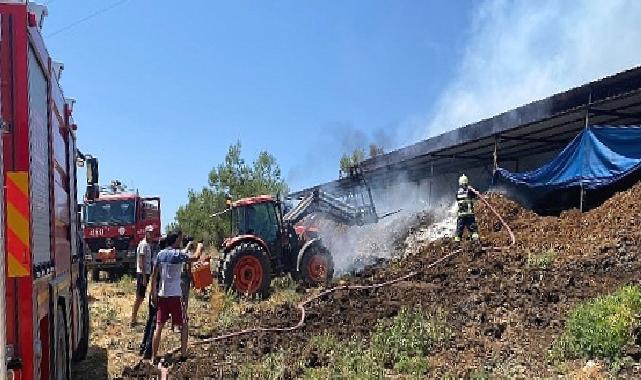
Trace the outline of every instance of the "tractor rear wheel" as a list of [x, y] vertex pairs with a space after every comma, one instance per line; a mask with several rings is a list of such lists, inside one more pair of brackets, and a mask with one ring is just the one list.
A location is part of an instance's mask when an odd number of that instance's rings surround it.
[[333, 278], [334, 270], [334, 265], [332, 256], [327, 248], [320, 244], [313, 244], [306, 248], [304, 252], [301, 252], [302, 256], [299, 262], [299, 266], [297, 276], [300, 282], [309, 287], [322, 285], [327, 283]]
[[272, 274], [271, 263], [264, 248], [256, 242], [244, 242], [233, 248], [226, 256], [222, 266], [222, 281], [226, 289], [232, 289], [236, 294], [252, 297], [257, 295], [263, 298], [268, 296]]

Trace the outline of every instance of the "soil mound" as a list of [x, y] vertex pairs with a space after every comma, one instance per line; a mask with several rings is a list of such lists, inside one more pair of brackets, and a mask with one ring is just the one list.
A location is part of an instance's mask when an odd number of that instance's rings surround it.
[[[556, 376], [555, 368], [546, 358], [553, 341], [561, 334], [569, 310], [579, 302], [612, 291], [626, 284], [640, 283], [638, 274], [641, 269], [641, 206], [635, 196], [641, 189], [640, 183], [629, 190], [616, 195], [599, 207], [584, 214], [572, 209], [558, 217], [541, 217], [499, 194], [489, 194], [486, 199], [505, 219], [515, 233], [517, 244], [508, 250], [496, 251], [489, 249], [480, 254], [465, 242], [461, 252], [439, 266], [427, 267], [437, 259], [456, 249], [450, 238], [423, 243], [415, 253], [386, 264], [369, 266], [356, 275], [341, 280], [350, 283], [375, 283], [399, 277], [411, 271], [419, 271], [417, 276], [393, 286], [361, 291], [338, 291], [311, 303], [307, 311], [306, 322], [302, 328], [290, 333], [261, 333], [231, 338], [221, 342], [196, 346], [191, 351], [193, 358], [187, 362], [174, 365], [169, 373], [172, 378], [203, 378], [209, 376], [234, 376], [242, 363], [279, 350], [287, 350], [291, 363], [286, 363], [286, 377], [298, 378], [293, 360], [314, 361], [314, 348], [307, 345], [312, 336], [329, 333], [340, 339], [347, 339], [355, 335], [367, 338], [379, 319], [393, 317], [404, 307], [419, 306], [426, 309], [445, 312], [453, 332], [452, 338], [433, 348], [430, 354], [431, 376], [439, 378], [446, 374], [468, 377], [472, 371], [482, 370], [501, 375], [503, 368], [530, 376]], [[479, 201], [477, 215], [483, 244], [489, 247], [508, 245], [509, 236], [489, 208]], [[267, 314], [249, 315], [238, 321], [238, 326], [287, 326], [297, 323], [299, 315], [293, 305]], [[531, 258], [544, 254], [548, 259], [544, 266]]]

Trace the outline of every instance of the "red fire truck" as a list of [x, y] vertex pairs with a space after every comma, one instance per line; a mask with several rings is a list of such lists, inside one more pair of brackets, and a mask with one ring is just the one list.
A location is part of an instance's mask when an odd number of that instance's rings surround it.
[[70, 379], [70, 359], [84, 359], [88, 349], [89, 329], [86, 270], [84, 266], [76, 196], [76, 126], [72, 117], [74, 101], [64, 97], [59, 82], [63, 66], [51, 60], [40, 31], [47, 8], [16, 0], [0, 2], [0, 112], [2, 132], [0, 165], [2, 185], [1, 197], [0, 284], [0, 379]]
[[138, 243], [145, 237], [145, 226], [153, 226], [153, 239], [152, 243], [157, 242], [160, 236], [160, 199], [156, 197], [141, 197], [137, 191], [128, 191], [119, 180], [113, 180], [110, 185], [102, 188], [97, 192], [98, 196], [92, 200], [85, 201], [83, 213], [83, 224], [84, 238], [86, 243], [85, 254], [88, 268], [94, 280], [98, 280], [101, 271], [106, 271], [111, 279], [115, 279], [124, 273], [135, 273], [136, 267], [136, 251]]

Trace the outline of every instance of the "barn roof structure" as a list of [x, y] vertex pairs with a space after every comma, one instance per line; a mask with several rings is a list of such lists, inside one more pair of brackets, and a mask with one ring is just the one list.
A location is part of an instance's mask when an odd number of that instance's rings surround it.
[[[639, 124], [641, 120], [641, 65], [633, 68], [568, 90], [483, 120], [441, 134], [416, 143], [364, 161], [361, 168], [366, 178], [372, 183], [403, 171], [411, 179], [417, 179], [437, 173], [451, 173], [475, 167], [494, 164], [495, 152], [499, 165], [517, 161], [521, 158], [559, 150], [569, 143], [586, 125], [586, 115], [589, 124]], [[351, 187], [351, 181], [347, 178], [314, 186], [331, 190]], [[312, 189], [304, 189], [290, 195], [296, 197]]]

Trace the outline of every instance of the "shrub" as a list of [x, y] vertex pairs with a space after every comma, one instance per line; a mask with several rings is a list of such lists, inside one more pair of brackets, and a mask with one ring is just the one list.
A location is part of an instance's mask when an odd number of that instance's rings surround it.
[[384, 369], [382, 364], [377, 358], [369, 347], [366, 346], [363, 342], [356, 338], [352, 338], [344, 347], [336, 358], [336, 362], [331, 366], [333, 378], [346, 378], [358, 380], [380, 379], [384, 378]]
[[428, 373], [430, 369], [430, 365], [428, 359], [423, 356], [403, 356], [395, 363], [394, 367], [395, 371], [401, 374], [407, 375], [411, 379], [424, 379]]
[[240, 368], [238, 375], [238, 379], [245, 380], [257, 379], [264, 380], [276, 380], [284, 378], [285, 373], [284, 354], [281, 352], [267, 355], [261, 362], [244, 366]]
[[543, 252], [537, 254], [530, 252], [528, 254], [528, 265], [530, 268], [543, 269], [548, 269], [553, 263], [556, 260], [557, 254], [554, 250], [549, 249]]
[[450, 331], [443, 314], [439, 312], [430, 317], [419, 310], [411, 310], [403, 308], [390, 324], [380, 320], [375, 329], [371, 341], [372, 351], [387, 365], [395, 363], [402, 359], [417, 356], [426, 356], [434, 344], [449, 337]]
[[631, 332], [639, 323], [639, 314], [641, 310], [641, 290], [636, 286], [627, 286], [610, 295], [603, 296], [577, 306], [570, 314], [564, 332], [554, 344], [551, 353], [553, 358], [606, 358], [616, 360], [620, 359], [621, 349], [631, 338]]

